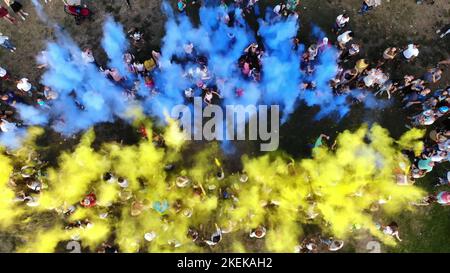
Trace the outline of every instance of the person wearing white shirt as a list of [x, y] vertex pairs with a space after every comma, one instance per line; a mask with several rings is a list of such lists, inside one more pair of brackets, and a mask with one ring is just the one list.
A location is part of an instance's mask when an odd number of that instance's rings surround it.
[[281, 4], [279, 4], [275, 6], [273, 10], [273, 11], [276, 15], [280, 15], [281, 8]]
[[121, 177], [119, 177], [117, 181], [118, 185], [122, 188], [127, 188], [129, 184], [127, 180]]
[[413, 44], [409, 44], [405, 50], [403, 51], [403, 55], [408, 61], [412, 60], [418, 56], [419, 54], [419, 50], [417, 45]]
[[0, 67], [0, 79], [3, 80], [8, 80], [9, 78], [8, 72], [4, 68]]
[[92, 53], [92, 50], [88, 48], [86, 49], [82, 52], [82, 59], [85, 64], [94, 63], [95, 63], [95, 59]]
[[33, 87], [27, 78], [23, 78], [17, 82], [17, 88], [22, 91], [27, 93], [27, 94], [31, 96], [32, 94], [32, 90], [33, 92], [35, 88]]
[[346, 31], [337, 37], [337, 39], [339, 46], [343, 49], [344, 49], [346, 44], [353, 39], [354, 35], [352, 31]]
[[347, 14], [343, 13], [345, 14], [339, 14], [341, 15], [337, 16], [335, 24], [333, 28], [333, 31], [336, 33], [340, 32], [349, 22], [350, 18]]
[[16, 129], [16, 125], [13, 123], [6, 121], [8, 120], [1, 119], [0, 122], [0, 131], [5, 132], [14, 131]]

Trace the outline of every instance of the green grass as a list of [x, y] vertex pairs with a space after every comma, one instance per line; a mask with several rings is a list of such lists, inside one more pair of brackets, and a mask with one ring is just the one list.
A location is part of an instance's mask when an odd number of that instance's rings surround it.
[[[400, 231], [400, 235], [403, 241], [393, 248], [388, 249], [389, 252], [415, 253], [446, 252], [450, 252], [450, 206], [445, 207], [438, 204], [434, 204], [427, 207], [419, 207], [415, 212], [405, 212], [399, 215], [396, 220], [399, 225]], [[423, 179], [417, 182], [418, 185], [424, 188], [427, 192], [450, 191], [450, 186], [434, 188], [434, 184], [437, 182], [437, 177], [443, 177], [448, 170], [450, 164], [448, 163], [438, 165], [433, 172]]]

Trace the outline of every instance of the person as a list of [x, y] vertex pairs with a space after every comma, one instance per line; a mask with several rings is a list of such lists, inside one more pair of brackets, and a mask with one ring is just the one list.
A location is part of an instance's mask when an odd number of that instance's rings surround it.
[[144, 234], [144, 239], [149, 242], [153, 241], [156, 237], [156, 233], [153, 231], [151, 231]]
[[193, 55], [194, 51], [194, 44], [190, 42], [183, 45], [184, 52], [188, 55]]
[[379, 61], [378, 67], [382, 66], [383, 65], [387, 62], [392, 60], [396, 57], [398, 53], [398, 49], [395, 47], [389, 47], [383, 52], [383, 56], [382, 60]]
[[184, 90], [184, 94], [186, 98], [188, 101], [192, 101], [193, 97], [194, 99], [195, 94], [193, 88], [188, 88]]
[[432, 68], [428, 70], [423, 77], [423, 80], [428, 83], [435, 83], [439, 81], [441, 79], [442, 75], [442, 70], [438, 68]]
[[339, 86], [340, 85], [344, 85], [354, 80], [358, 76], [358, 72], [357, 69], [353, 68], [354, 69], [349, 69], [343, 72], [342, 76], [341, 77]]
[[25, 21], [27, 16], [30, 14], [26, 12], [25, 12], [21, 3], [17, 1], [5, 0], [5, 3], [18, 15], [19, 15], [20, 18]]
[[428, 206], [432, 204], [437, 202], [437, 200], [436, 195], [429, 195], [425, 197], [418, 201], [412, 202], [411, 204], [415, 206]]
[[353, 43], [349, 48], [347, 51], [345, 51], [341, 56], [341, 60], [342, 58], [343, 62], [347, 62], [349, 59], [350, 58], [357, 55], [360, 51], [360, 48], [358, 44]]
[[178, 176], [176, 179], [176, 183], [177, 187], [183, 188], [188, 186], [190, 183], [191, 182], [189, 178], [185, 176]]
[[321, 53], [325, 51], [326, 49], [331, 48], [332, 48], [332, 44], [330, 43], [328, 38], [326, 37], [325, 37], [318, 43], [317, 47], [320, 54]]
[[9, 22], [13, 24], [16, 24], [16, 19], [10, 15], [8, 11], [5, 7], [1, 6], [0, 7], [0, 18], [2, 18]]
[[152, 57], [144, 61], [144, 66], [146, 71], [149, 72], [153, 71], [156, 67], [156, 65], [157, 65], [155, 61]]
[[211, 90], [212, 89], [207, 88], [206, 91], [204, 98], [204, 102], [209, 105], [212, 103], [213, 96], [216, 95], [220, 98], [221, 98], [220, 94], [216, 92]]
[[315, 59], [318, 54], [319, 53], [318, 48], [316, 44], [313, 44], [308, 48], [309, 60], [314, 61], [312, 60], [316, 60]]
[[42, 183], [40, 181], [32, 180], [26, 183], [27, 187], [33, 191], [38, 192], [40, 192], [42, 188]]
[[4, 119], [0, 119], [0, 131], [4, 132], [8, 132], [13, 131], [16, 129], [16, 125], [15, 124], [8, 121]]
[[106, 242], [104, 243], [103, 243], [101, 247], [98, 251], [98, 253], [118, 253], [118, 252], [117, 248], [111, 245]]
[[395, 84], [392, 80], [388, 80], [383, 84], [382, 84], [380, 89], [374, 94], [377, 95], [383, 95], [384, 92], [386, 92], [388, 96], [388, 100], [389, 99], [391, 98], [391, 94], [397, 91], [396, 82]]
[[450, 97], [450, 87], [445, 88], [447, 89], [440, 89], [436, 90], [433, 94], [433, 98], [434, 96], [439, 102], [443, 102], [444, 101], [448, 98]]
[[444, 206], [450, 205], [450, 192], [445, 191], [441, 191], [443, 192], [439, 192], [436, 196], [437, 202], [438, 203], [442, 205], [446, 205]]
[[93, 193], [89, 193], [84, 199], [80, 201], [80, 205], [86, 208], [90, 208], [95, 206], [96, 204], [96, 195]]
[[158, 213], [163, 214], [170, 208], [167, 200], [163, 200], [163, 202], [159, 201], [155, 201], [152, 205], [152, 208], [158, 212]]
[[133, 73], [134, 72], [136, 74], [143, 76], [144, 76], [145, 72], [145, 67], [143, 63], [137, 62], [133, 62], [133, 63], [130, 67]]
[[433, 150], [433, 152], [430, 158], [433, 162], [440, 163], [448, 160], [448, 152], [446, 151], [437, 150]]
[[354, 35], [355, 34], [351, 31], [346, 31], [337, 37], [337, 41], [340, 48], [343, 49], [344, 49], [347, 43], [353, 39]]
[[403, 52], [403, 55], [404, 57], [408, 62], [414, 60], [417, 56], [418, 58], [419, 52], [419, 46], [414, 44], [409, 44], [405, 49]]
[[431, 91], [430, 89], [425, 87], [425, 81], [421, 79], [417, 79], [413, 81], [411, 85], [411, 90], [419, 93], [422, 92], [426, 92], [428, 95]]
[[313, 238], [307, 239], [309, 238], [305, 238], [305, 239], [302, 243], [302, 252], [305, 251], [309, 253], [317, 253], [318, 249], [318, 246], [315, 239]]
[[86, 64], [91, 64], [91, 63], [95, 64], [95, 59], [93, 55], [92, 50], [89, 48], [85, 48], [81, 54], [82, 59], [85, 65]]
[[190, 239], [191, 238], [193, 242], [197, 241], [197, 240], [199, 237], [199, 232], [195, 229], [190, 227], [188, 230], [187, 235], [188, 235]]
[[418, 168], [421, 170], [423, 170], [428, 173], [432, 171], [435, 163], [430, 159], [432, 158], [428, 158], [426, 159], [422, 159], [418, 161]]
[[[295, 12], [295, 10], [299, 3], [299, 0], [287, 0], [286, 3], [286, 8], [291, 11], [294, 12]], [[248, 2], [252, 2], [252, 5], [256, 4], [257, 1], [260, 1], [258, 0], [251, 0]], [[250, 6], [250, 3], [249, 4]]]
[[129, 184], [127, 180], [122, 177], [119, 177], [117, 180], [117, 184], [122, 188], [127, 188]]
[[107, 172], [102, 175], [102, 180], [106, 182], [107, 183], [114, 183], [115, 179], [116, 179], [112, 173], [111, 172]]
[[316, 140], [314, 145], [314, 149], [315, 148], [319, 147], [323, 145], [323, 138], [326, 138], [328, 141], [330, 138], [330, 137], [324, 134], [321, 134]]
[[156, 51], [152, 50], [151, 55], [152, 53], [152, 58], [156, 63], [156, 64], [159, 68], [163, 67], [161, 65], [160, 59], [161, 61], [161, 53]]
[[357, 61], [355, 65], [355, 69], [359, 75], [360, 74], [361, 74], [368, 68], [369, 64], [366, 59], [361, 59]]
[[216, 228], [216, 232], [213, 233], [211, 237], [211, 240], [205, 240], [204, 242], [210, 246], [213, 246], [219, 243], [222, 239], [222, 231], [217, 224], [215, 224]]
[[436, 186], [450, 185], [450, 171], [448, 171], [446, 175], [447, 176], [443, 178], [439, 177], [438, 180], [438, 184]]
[[15, 95], [14, 92], [7, 92], [7, 93], [1, 96], [0, 99], [1, 101], [7, 105], [11, 106], [9, 107], [14, 107], [17, 102], [23, 102], [21, 98]]
[[132, 39], [134, 47], [135, 46], [137, 46], [144, 41], [143, 39], [143, 35], [138, 28], [134, 27], [135, 28], [131, 28], [128, 32], [130, 38]]
[[363, 15], [365, 14], [375, 7], [381, 5], [381, 0], [364, 0], [362, 4], [362, 6], [358, 12], [359, 14]]
[[350, 17], [345, 13], [337, 16], [335, 23], [332, 30], [333, 30], [334, 33], [339, 33], [342, 29], [346, 27], [350, 20]]
[[405, 75], [403, 78], [403, 82], [398, 88], [398, 90], [401, 90], [409, 87], [413, 84], [414, 78], [415, 80], [414, 76], [410, 75]]
[[16, 51], [16, 47], [12, 44], [8, 36], [4, 36], [1, 32], [0, 35], [0, 45], [5, 48], [9, 50], [13, 53]]
[[46, 86], [45, 86], [43, 91], [45, 99], [50, 101], [51, 100], [56, 100], [59, 96], [57, 92], [53, 91], [50, 87]]
[[276, 17], [277, 19], [277, 17], [281, 17], [285, 8], [286, 8], [285, 4], [281, 3], [279, 4], [278, 4], [274, 7], [273, 12], [275, 13]]
[[398, 241], [402, 241], [399, 236], [399, 231], [398, 224], [395, 222], [391, 222], [390, 224], [386, 226], [382, 226], [382, 232], [387, 235], [392, 236], [398, 240]]
[[241, 174], [239, 180], [241, 183], [245, 183], [247, 182], [249, 178], [247, 174], [246, 173], [242, 173], [244, 174]]
[[[433, 109], [429, 109], [431, 110], [426, 110], [424, 111], [420, 114], [413, 117], [412, 116], [413, 123], [412, 121], [413, 126], [426, 126], [431, 125], [436, 121], [437, 117]], [[426, 165], [421, 165], [425, 168]], [[427, 163], [423, 163], [421, 164], [425, 164]]]
[[[133, 201], [131, 205], [131, 209], [130, 212], [131, 216], [138, 216], [147, 208], [142, 201], [136, 200], [134, 201]], [[110, 205], [112, 204], [107, 204]]]
[[263, 238], [266, 234], [266, 228], [262, 226], [261, 226], [257, 228], [252, 230], [250, 233], [249, 237], [251, 238], [255, 238], [259, 239]]
[[407, 102], [405, 106], [405, 108], [407, 108], [415, 104], [421, 104], [426, 101], [427, 97], [431, 92], [431, 89], [427, 88], [420, 90], [415, 90], [413, 84], [412, 90], [416, 92], [406, 95], [402, 102]]
[[109, 76], [117, 83], [121, 83], [124, 78], [120, 75], [119, 71], [115, 68], [111, 68], [113, 69], [107, 69], [104, 71], [105, 75]]
[[184, 0], [178, 0], [177, 4], [177, 8], [180, 13], [184, 12], [185, 8], [186, 8], [186, 4]]
[[438, 110], [434, 112], [437, 119], [438, 118], [439, 118], [443, 116], [449, 111], [449, 107], [447, 106], [441, 106], [437, 109]]
[[442, 34], [439, 37], [442, 39], [443, 38], [447, 35], [450, 34], [450, 24], [448, 24], [446, 25], [442, 28], [436, 31], [436, 34]]
[[380, 69], [372, 68], [363, 79], [363, 81], [366, 87], [370, 87], [369, 88], [375, 85], [375, 84], [382, 85], [385, 81], [383, 80], [385, 77], [381, 70]]
[[321, 242], [327, 246], [329, 251], [334, 252], [339, 250], [343, 248], [344, 244], [344, 241], [340, 240], [332, 239], [334, 238], [325, 239], [319, 238]]
[[8, 73], [7, 70], [2, 67], [0, 67], [0, 79], [3, 81], [9, 80], [9, 78], [10, 78]]
[[33, 93], [31, 93], [37, 89], [33, 86], [32, 85], [27, 78], [23, 78], [18, 81], [17, 82], [17, 89], [26, 93], [30, 96], [32, 96]]

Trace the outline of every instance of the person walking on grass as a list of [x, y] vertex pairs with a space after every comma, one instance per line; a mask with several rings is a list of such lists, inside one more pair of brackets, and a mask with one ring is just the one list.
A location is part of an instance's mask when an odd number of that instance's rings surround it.
[[417, 57], [418, 57], [419, 53], [419, 45], [411, 44], [410, 44], [404, 49], [403, 53], [402, 51], [403, 56], [407, 62], [409, 62], [413, 60]]
[[9, 0], [4, 0], [5, 2], [21, 19], [25, 21], [27, 16], [30, 14], [26, 12], [25, 12], [21, 3], [17, 1]]
[[364, 0], [361, 8], [358, 12], [360, 15], [364, 15], [365, 14], [371, 10], [375, 7], [381, 5], [381, 0]]
[[1, 46], [9, 50], [13, 53], [16, 51], [16, 47], [10, 41], [8, 36], [4, 36], [1, 32], [0, 35], [0, 46]]
[[16, 19], [10, 15], [8, 11], [5, 7], [1, 6], [0, 7], [0, 18], [2, 18], [9, 22], [13, 24], [16, 24]]
[[33, 95], [33, 91], [36, 91], [36, 87], [35, 87], [31, 84], [27, 78], [23, 78], [18, 81], [17, 82], [17, 89], [27, 94], [31, 97]]
[[346, 31], [337, 37], [337, 41], [339, 46], [341, 49], [345, 49], [347, 43], [353, 39], [354, 35], [355, 34], [351, 31]]

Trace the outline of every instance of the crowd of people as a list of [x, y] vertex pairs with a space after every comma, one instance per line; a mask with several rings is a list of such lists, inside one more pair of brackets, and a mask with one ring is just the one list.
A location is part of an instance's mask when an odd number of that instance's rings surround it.
[[[362, 102], [369, 93], [379, 97], [396, 98], [410, 114], [410, 122], [407, 126], [427, 129], [430, 135], [426, 140], [426, 146], [419, 157], [408, 155], [414, 161], [410, 168], [404, 166], [400, 168], [410, 170], [407, 176], [400, 174], [397, 180], [399, 184], [409, 184], [431, 172], [437, 164], [448, 162], [450, 157], [450, 133], [449, 129], [450, 86], [435, 89], [447, 68], [443, 63], [429, 68], [424, 75], [405, 75], [400, 78], [395, 78], [386, 72], [391, 64], [406, 65], [420, 57], [420, 44], [412, 43], [402, 46], [391, 46], [379, 53], [379, 59], [373, 60], [363, 57], [361, 53], [363, 46], [358, 40], [358, 35], [351, 30], [351, 18], [347, 13], [337, 15], [335, 22], [330, 22], [331, 30], [337, 37], [335, 41], [327, 37], [321, 37], [319, 41], [307, 46], [299, 61], [302, 72], [308, 75], [314, 73], [323, 52], [333, 47], [337, 48], [337, 74], [328, 82], [335, 96], [348, 95], [356, 90], [360, 90], [352, 103]], [[52, 100], [58, 99], [58, 93], [49, 87], [40, 85], [25, 78], [10, 74], [7, 68], [0, 67], [0, 76], [2, 87], [0, 101], [0, 132], [8, 132], [22, 125], [16, 114], [15, 104], [19, 103], [30, 104], [44, 108], [52, 107]], [[208, 59], [197, 52], [195, 43], [183, 44], [184, 56], [172, 60], [178, 62], [189, 62], [197, 64], [183, 72], [185, 77], [191, 80], [192, 86], [183, 91], [188, 104], [197, 93], [202, 96], [205, 104], [217, 104], [222, 97], [218, 81], [208, 67]], [[138, 28], [133, 28], [128, 31], [131, 48], [122, 58], [129, 73], [141, 76], [149, 93], [157, 93], [153, 77], [153, 72], [163, 68], [160, 62], [161, 54], [155, 50], [145, 58], [137, 58], [145, 44], [143, 31]], [[264, 45], [257, 41], [247, 46], [236, 64], [245, 79], [258, 83], [263, 75]], [[120, 72], [118, 68], [107, 67], [98, 63], [91, 48], [85, 48], [80, 59], [87, 64], [95, 64], [104, 75], [117, 85], [122, 87], [127, 98], [133, 99], [138, 98], [139, 80], [131, 84]], [[307, 238], [298, 248], [298, 252], [337, 251], [345, 245], [342, 240], [318, 237]], [[288, 0], [276, 4], [272, 11], [272, 20], [281, 20], [289, 16], [299, 17], [298, 1]], [[6, 1], [8, 7], [0, 7], [0, 16], [14, 25], [17, 21], [8, 8], [24, 21], [28, 15], [18, 1]], [[255, 8], [258, 4], [258, 0], [223, 0], [222, 5], [239, 7], [244, 10], [244, 17], [255, 16]], [[450, 192], [438, 191], [418, 205], [436, 202], [443, 205], [450, 205]], [[224, 230], [217, 226], [217, 230], [209, 238], [203, 239], [204, 243], [212, 247], [221, 241]], [[113, 174], [107, 172], [103, 177], [106, 182], [117, 183], [122, 188], [129, 187], [126, 178], [121, 177], [115, 178]], [[385, 226], [379, 225], [383, 232], [400, 240], [398, 233], [398, 225], [394, 222]], [[359, 13], [364, 14], [381, 4], [381, 0], [364, 0]], [[9, 37], [0, 33], [0, 45], [13, 54], [16, 48]], [[195, 5], [201, 5], [200, 1], [192, 1], [178, 0], [177, 5], [178, 12], [183, 12]], [[88, 208], [96, 205], [96, 196], [89, 193], [78, 205]], [[264, 238], [267, 229], [262, 226], [250, 232], [249, 237], [255, 239]], [[35, 200], [23, 191], [18, 194], [17, 201], [24, 201], [30, 206], [36, 205]], [[28, 191], [39, 192], [43, 190], [41, 182], [31, 181], [27, 185]], [[314, 90], [318, 87], [314, 81], [304, 81], [299, 90]], [[437, 186], [450, 185], [450, 171], [437, 181]], [[90, 226], [88, 222], [68, 223], [67, 229]], [[230, 14], [218, 19], [230, 25], [234, 24], [234, 18]], [[444, 38], [450, 31], [444, 28], [438, 31], [439, 38]], [[300, 44], [299, 37], [292, 37], [292, 47], [297, 48]], [[169, 207], [162, 203], [153, 208], [162, 212]], [[198, 231], [192, 230], [190, 235], [194, 241], [199, 238]], [[236, 87], [236, 97], [242, 96], [245, 90]], [[148, 233], [144, 238], [149, 242], [154, 238], [154, 234]], [[181, 177], [178, 181], [180, 188], [186, 180]], [[110, 251], [113, 247], [105, 244], [104, 251]], [[38, 65], [36, 69], [45, 69], [46, 63]], [[70, 214], [75, 209], [71, 207], [64, 214]], [[40, 54], [45, 60], [45, 51]], [[21, 170], [25, 176], [26, 170]]]

